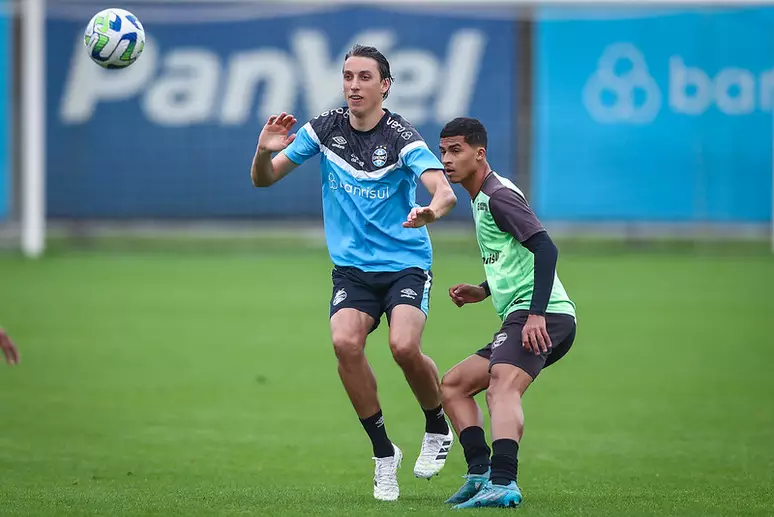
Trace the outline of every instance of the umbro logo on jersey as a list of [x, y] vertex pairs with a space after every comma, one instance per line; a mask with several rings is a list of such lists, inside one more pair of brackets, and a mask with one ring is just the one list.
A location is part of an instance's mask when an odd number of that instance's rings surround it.
[[477, 210], [481, 210], [483, 211], [487, 210], [487, 203], [485, 202], [479, 202], [477, 205]]
[[332, 304], [335, 306], [342, 302], [342, 301], [346, 299], [347, 295], [346, 291], [343, 289], [341, 289], [336, 292]]
[[402, 290], [401, 291], [401, 297], [404, 298], [416, 299], [417, 295], [417, 294], [413, 289], [407, 288]]
[[346, 146], [347, 142], [345, 138], [341, 136], [334, 136], [333, 138], [333, 142], [332, 147], [338, 148], [341, 149], [345, 149], [345, 144]]

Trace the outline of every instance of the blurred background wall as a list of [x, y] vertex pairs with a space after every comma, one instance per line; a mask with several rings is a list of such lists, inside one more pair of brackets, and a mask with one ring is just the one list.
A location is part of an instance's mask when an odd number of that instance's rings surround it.
[[[89, 61], [82, 42], [85, 22], [103, 5], [99, 2], [50, 0], [45, 11], [45, 121], [46, 213], [49, 223], [218, 222], [228, 224], [243, 222], [259, 227], [271, 219], [320, 223], [322, 181], [314, 159], [270, 189], [253, 189], [248, 174], [258, 132], [268, 115], [286, 110], [302, 121], [342, 104], [340, 62], [353, 42], [376, 44], [390, 58], [396, 81], [386, 106], [411, 120], [433, 149], [437, 148], [439, 128], [459, 114], [479, 117], [489, 129], [491, 165], [523, 187], [540, 216], [558, 231], [573, 233], [590, 227], [604, 232], [679, 231], [688, 238], [703, 232], [766, 237], [772, 218], [772, 105], [774, 101], [774, 7], [673, 7], [634, 3], [607, 7], [486, 4], [349, 5], [259, 1], [187, 2], [125, 2], [147, 27], [148, 43], [140, 60], [126, 71], [105, 71]], [[0, 65], [0, 143], [0, 228], [17, 229], [22, 203], [18, 145], [18, 99], [25, 86], [11, 71], [19, 66], [19, 4], [6, 4], [0, 26], [0, 38], [18, 45], [3, 45]], [[461, 201], [448, 221], [468, 221], [470, 204]], [[428, 196], [420, 189], [420, 203]]]

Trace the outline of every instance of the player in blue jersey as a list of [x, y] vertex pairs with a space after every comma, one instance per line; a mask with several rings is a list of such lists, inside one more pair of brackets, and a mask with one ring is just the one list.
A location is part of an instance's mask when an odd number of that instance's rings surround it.
[[[255, 187], [269, 187], [311, 157], [320, 154], [324, 222], [327, 245], [334, 267], [332, 273], [333, 288], [330, 304], [330, 328], [341, 381], [372, 443], [375, 462], [374, 498], [393, 501], [399, 497], [397, 474], [403, 452], [389, 440], [377, 394], [376, 379], [364, 353], [367, 335], [377, 327], [383, 314], [388, 318], [390, 348], [425, 414], [425, 432], [414, 472], [417, 477], [429, 479], [442, 469], [454, 438], [442, 411], [437, 367], [432, 359], [422, 353], [420, 343], [429, 308], [432, 250], [426, 226], [449, 212], [457, 201], [441, 165], [412, 124], [382, 106], [393, 82], [388, 61], [376, 48], [355, 45], [345, 57], [342, 73], [346, 106], [324, 112], [290, 135], [296, 119], [287, 113], [270, 117], [260, 135], [250, 174]], [[418, 206], [415, 200], [418, 179], [433, 196], [429, 206]]]

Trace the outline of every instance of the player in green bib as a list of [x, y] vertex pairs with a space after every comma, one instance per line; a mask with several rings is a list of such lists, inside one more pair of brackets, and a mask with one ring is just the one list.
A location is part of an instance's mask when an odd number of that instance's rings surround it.
[[[457, 118], [447, 124], [441, 132], [440, 148], [442, 162], [450, 182], [461, 184], [470, 194], [477, 238], [487, 279], [481, 285], [459, 284], [449, 289], [451, 300], [458, 306], [482, 301], [490, 296], [503, 324], [489, 344], [454, 367], [444, 377], [442, 383], [443, 406], [459, 437], [469, 467], [465, 484], [446, 502], [456, 504], [455, 508], [519, 506], [523, 498], [517, 484], [518, 446], [523, 433], [524, 421], [521, 398], [542, 369], [556, 362], [568, 352], [576, 336], [575, 307], [556, 274], [558, 250], [519, 189], [512, 182], [493, 171], [487, 160], [487, 135], [484, 126], [474, 118]], [[473, 397], [484, 389], [491, 418], [492, 449], [488, 448], [483, 428], [483, 416]]]

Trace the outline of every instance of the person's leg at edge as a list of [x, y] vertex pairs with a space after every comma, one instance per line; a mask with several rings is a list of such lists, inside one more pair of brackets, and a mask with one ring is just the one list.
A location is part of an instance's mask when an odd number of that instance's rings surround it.
[[427, 317], [422, 310], [414, 306], [406, 304], [394, 306], [390, 315], [390, 323], [389, 344], [394, 359], [403, 371], [404, 375], [416, 398], [425, 413], [426, 421], [426, 432], [438, 434], [447, 434], [449, 430], [448, 425], [443, 415], [441, 403], [440, 384], [437, 366], [431, 358], [421, 351], [421, 339]]
[[516, 366], [508, 364], [494, 364], [491, 370], [491, 379], [487, 394], [487, 403], [491, 416], [492, 442], [492, 462], [491, 480], [493, 485], [507, 485], [517, 481], [518, 457], [518, 447], [524, 432], [524, 416], [522, 404], [522, 398], [533, 379], [528, 373]]
[[517, 483], [518, 459], [518, 451], [524, 428], [524, 418], [522, 406], [522, 397], [534, 378], [520, 368], [511, 364], [497, 363], [491, 366], [491, 377], [486, 397], [491, 419], [492, 441], [492, 452], [489, 482], [471, 498], [455, 506], [455, 508], [496, 507], [514, 507], [520, 505], [523, 498]]
[[390, 321], [389, 345], [394, 359], [403, 371], [405, 377], [423, 411], [425, 418], [425, 432], [419, 456], [415, 464], [414, 473], [416, 477], [427, 479], [438, 474], [445, 464], [448, 453], [453, 444], [454, 435], [447, 423], [441, 402], [440, 383], [437, 367], [432, 359], [421, 351], [421, 339], [427, 317], [423, 310], [413, 305], [405, 304], [397, 304], [388, 314]]
[[456, 365], [444, 375], [441, 384], [441, 388], [444, 410], [451, 422], [460, 440], [468, 467], [468, 474], [483, 475], [489, 470], [490, 462], [490, 450], [486, 441], [483, 413], [473, 397], [487, 388], [490, 380], [489, 367], [489, 360], [479, 355], [472, 355]]
[[489, 381], [489, 359], [477, 354], [467, 358], [456, 365], [443, 376], [441, 387], [444, 410], [449, 417], [462, 445], [467, 467], [464, 484], [444, 502], [451, 504], [461, 504], [473, 497], [485, 486], [489, 479], [490, 461], [490, 452], [483, 427], [484, 423], [482, 411], [473, 397], [487, 388]]
[[373, 371], [365, 356], [365, 343], [369, 332], [374, 326], [375, 321], [373, 317], [356, 309], [344, 308], [337, 311], [331, 318], [331, 333], [334, 349], [338, 362], [339, 375], [351, 402], [372, 444], [375, 462], [374, 487], [373, 492], [376, 499], [386, 501], [396, 501], [400, 495], [396, 474], [402, 459], [402, 452], [388, 437], [384, 420], [378, 399], [376, 379]]

